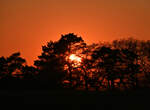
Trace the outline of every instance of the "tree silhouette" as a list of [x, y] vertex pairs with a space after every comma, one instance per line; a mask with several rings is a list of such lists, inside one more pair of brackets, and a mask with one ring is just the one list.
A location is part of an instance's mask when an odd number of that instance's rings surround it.
[[[125, 90], [130, 89], [134, 89], [142, 87], [149, 87], [150, 83], [150, 41], [145, 41], [137, 40], [132, 38], [126, 39], [115, 40], [109, 43], [96, 43], [89, 45], [86, 44], [82, 38], [77, 36], [72, 33], [68, 33], [70, 34], [62, 35], [58, 41], [49, 41], [46, 45], [42, 46], [42, 52], [40, 56], [38, 56], [38, 60], [34, 61], [34, 66], [28, 66], [25, 59], [21, 57], [19, 52], [13, 54], [8, 57], [0, 57], [0, 76], [1, 86], [9, 87], [13, 88], [24, 87], [32, 88], [37, 87], [41, 88], [56, 89], [61, 87], [74, 89], [95, 90], [112, 90], [119, 89], [119, 90], [123, 89]], [[69, 56], [73, 55], [82, 61], [77, 62], [76, 60], [71, 60]]]
[[42, 49], [43, 50], [42, 55], [38, 57], [40, 59], [36, 61], [35, 60], [35, 65], [40, 71], [39, 76], [42, 81], [47, 81], [45, 82], [49, 85], [56, 87], [58, 86], [58, 82], [60, 84], [63, 79], [68, 72], [65, 69], [64, 71], [64, 67], [65, 65], [69, 66], [69, 73], [70, 79], [68, 80], [72, 81], [72, 73], [70, 65], [66, 60], [66, 57], [71, 54], [72, 50], [72, 46], [76, 44], [77, 43], [83, 42], [82, 38], [75, 35], [71, 33], [70, 34], [64, 35], [61, 36], [60, 40], [59, 40], [55, 42], [51, 41], [46, 44], [48, 45], [43, 46]]
[[[127, 50], [112, 49], [109, 47], [101, 47], [99, 48], [93, 52], [92, 59], [95, 61], [92, 63], [95, 63], [95, 67], [97, 70], [99, 74], [100, 79], [100, 85], [106, 84], [108, 87], [108, 88], [113, 89], [115, 88], [115, 85], [122, 84], [125, 86], [126, 86], [126, 83], [131, 82], [133, 87], [134, 86], [138, 84], [138, 80], [137, 79], [136, 74], [139, 73], [139, 65], [135, 63], [136, 58], [137, 60], [137, 55], [130, 51], [126, 49]], [[124, 79], [127, 78], [128, 80]], [[107, 80], [107, 84], [106, 83]], [[128, 77], [125, 77], [126, 76]]]
[[23, 79], [30, 80], [37, 79], [36, 76], [37, 78], [38, 71], [35, 67], [26, 65], [24, 67], [23, 65], [22, 72]]
[[7, 68], [7, 62], [6, 58], [2, 57], [0, 57], [0, 80], [1, 78], [2, 80], [3, 76], [4, 78], [8, 71]]
[[136, 57], [137, 64], [138, 63], [140, 65], [139, 69], [141, 72], [142, 73], [137, 75], [139, 84], [144, 87], [148, 86], [150, 82], [149, 83], [149, 79], [150, 75], [149, 76], [150, 71], [149, 64], [150, 66], [150, 61], [149, 57], [150, 59], [149, 55], [150, 51], [149, 45], [150, 47], [150, 41], [148, 40], [149, 41], [138, 40], [131, 38], [126, 39], [114, 40], [112, 43], [112, 47], [116, 48], [122, 50], [120, 49], [125, 49], [129, 50], [133, 53], [139, 56]]
[[[20, 77], [23, 66], [23, 63], [24, 65], [26, 61], [24, 61], [26, 60], [20, 57], [20, 53], [18, 52], [13, 54], [7, 58], [8, 70], [8, 75], [7, 73], [8, 76], [6, 77], [13, 77], [11, 76]], [[18, 74], [17, 72], [18, 70]]]

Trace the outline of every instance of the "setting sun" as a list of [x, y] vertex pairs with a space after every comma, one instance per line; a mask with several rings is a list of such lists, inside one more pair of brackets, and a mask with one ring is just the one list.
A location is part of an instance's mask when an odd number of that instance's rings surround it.
[[73, 67], [77, 67], [81, 65], [81, 57], [78, 56], [74, 54], [72, 54], [69, 56], [69, 60], [74, 63], [72, 65]]
[[76, 56], [75, 54], [71, 54], [69, 58], [72, 62], [73, 61], [80, 63], [78, 62], [81, 62], [81, 57]]

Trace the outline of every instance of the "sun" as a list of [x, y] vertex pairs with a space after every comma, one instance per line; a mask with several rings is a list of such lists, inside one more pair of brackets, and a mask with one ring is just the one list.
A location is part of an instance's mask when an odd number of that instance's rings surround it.
[[70, 60], [73, 61], [77, 62], [81, 62], [81, 57], [76, 56], [75, 54], [71, 54], [69, 57]]
[[74, 54], [71, 54], [69, 57], [69, 59], [73, 64], [74, 67], [77, 67], [81, 65], [82, 58]]

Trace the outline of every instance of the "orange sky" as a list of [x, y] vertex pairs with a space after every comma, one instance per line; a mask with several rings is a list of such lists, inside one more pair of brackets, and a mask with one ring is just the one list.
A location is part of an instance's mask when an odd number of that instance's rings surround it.
[[41, 51], [41, 46], [50, 40], [58, 40], [61, 34], [66, 34], [70, 32], [82, 36], [84, 40], [88, 43], [96, 42], [101, 41], [111, 41], [119, 38], [132, 36], [139, 39], [150, 39], [150, 31], [149, 33], [150, 25], [150, 0], [0, 0], [0, 56], [8, 56], [14, 52], [20, 51], [23, 57], [27, 60], [28, 64], [33, 64], [33, 60], [37, 58]]

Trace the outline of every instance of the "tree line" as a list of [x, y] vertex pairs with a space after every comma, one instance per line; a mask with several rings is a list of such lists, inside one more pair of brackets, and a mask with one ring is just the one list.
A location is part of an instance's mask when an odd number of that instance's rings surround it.
[[[150, 87], [150, 40], [144, 41], [131, 38], [115, 40], [111, 42], [102, 42], [90, 44], [90, 45], [86, 44], [82, 38], [72, 33], [70, 33], [65, 35], [61, 35], [61, 38], [57, 41], [49, 41], [46, 45], [42, 46], [42, 50], [41, 55], [38, 56], [38, 60], [34, 60], [34, 66], [28, 66], [25, 59], [21, 57], [19, 52], [15, 53], [8, 57], [0, 57], [0, 83], [1, 87], [7, 88], [8, 87], [12, 88], [16, 87], [18, 88], [22, 87], [23, 88], [27, 87], [33, 88], [37, 87], [38, 88], [49, 88], [47, 89], [55, 88], [53, 89], [60, 88], [76, 89], [83, 90], [95, 90], [99, 91], [104, 90], [123, 90], [143, 88], [145, 87], [148, 88]], [[82, 59], [80, 63], [75, 61], [70, 60], [69, 57], [72, 54], [74, 54]]]

